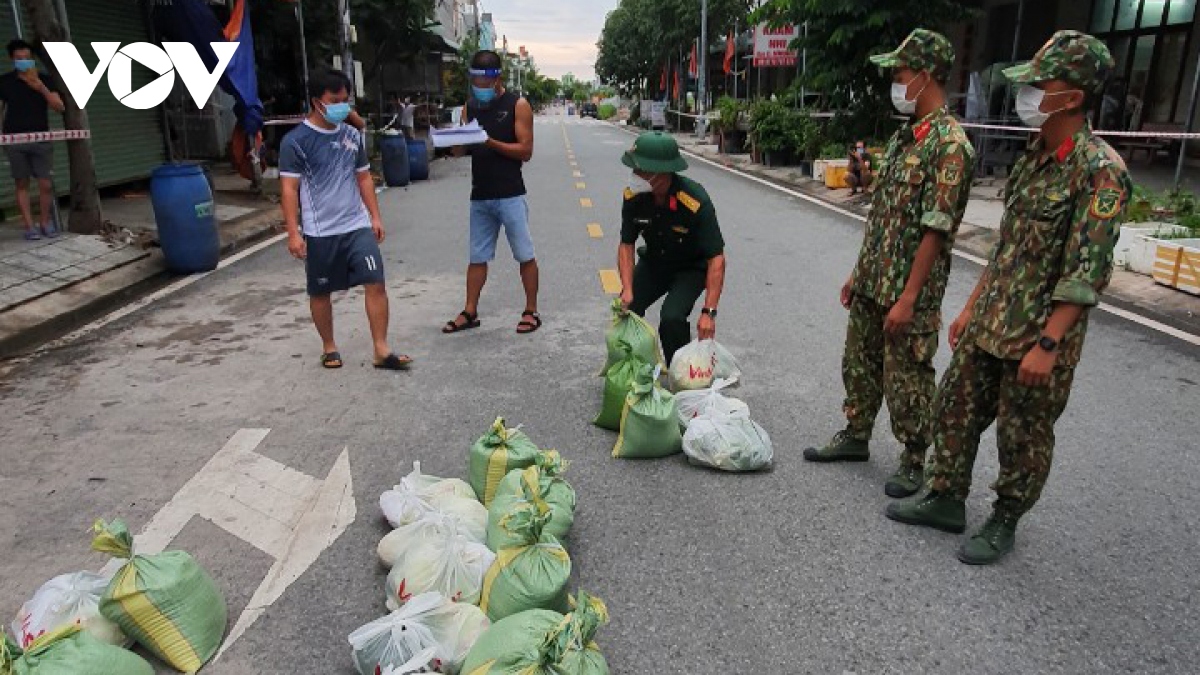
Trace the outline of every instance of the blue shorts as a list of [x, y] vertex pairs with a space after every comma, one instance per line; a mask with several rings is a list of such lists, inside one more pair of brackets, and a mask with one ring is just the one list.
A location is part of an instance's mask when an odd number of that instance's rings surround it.
[[515, 259], [522, 264], [534, 260], [535, 252], [529, 226], [528, 206], [524, 196], [503, 199], [471, 201], [470, 214], [470, 263], [475, 264], [484, 264], [494, 261], [499, 231], [503, 227]]
[[306, 236], [307, 250], [306, 260], [307, 290], [309, 296], [323, 296], [357, 286], [384, 282], [383, 259], [373, 231], [369, 228], [362, 228], [348, 233], [321, 237]]

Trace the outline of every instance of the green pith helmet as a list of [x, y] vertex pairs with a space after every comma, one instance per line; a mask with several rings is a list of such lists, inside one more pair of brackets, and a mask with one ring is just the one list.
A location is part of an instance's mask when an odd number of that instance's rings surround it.
[[936, 79], [943, 79], [949, 76], [954, 63], [955, 55], [952, 45], [946, 37], [939, 33], [924, 29], [915, 29], [894, 51], [873, 56], [869, 60], [876, 65], [885, 68], [908, 68], [915, 71], [928, 71]]
[[674, 173], [686, 170], [689, 166], [680, 153], [677, 143], [672, 136], [663, 132], [652, 131], [643, 133], [637, 138], [633, 145], [622, 157], [622, 163], [633, 169], [653, 174]]
[[1103, 86], [1115, 63], [1108, 48], [1100, 39], [1078, 31], [1064, 30], [1055, 33], [1050, 39], [1035, 55], [1031, 61], [1005, 69], [1004, 74], [1012, 83], [1031, 84], [1053, 80], [1060, 80], [1076, 86], [1089, 93], [1097, 93]]

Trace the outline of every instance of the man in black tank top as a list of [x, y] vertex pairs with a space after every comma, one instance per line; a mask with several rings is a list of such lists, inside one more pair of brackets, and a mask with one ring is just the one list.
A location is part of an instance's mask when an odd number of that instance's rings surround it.
[[[472, 60], [469, 75], [473, 95], [467, 104], [463, 122], [477, 121], [488, 134], [488, 142], [472, 147], [472, 182], [470, 228], [470, 262], [467, 273], [467, 295], [465, 309], [442, 329], [444, 333], [453, 333], [479, 327], [478, 303], [488, 275], [488, 265], [494, 258], [500, 230], [504, 230], [514, 257], [520, 265], [520, 273], [526, 296], [526, 306], [517, 327], [518, 334], [532, 333], [542, 326], [537, 305], [539, 274], [529, 224], [522, 165], [533, 157], [533, 113], [528, 101], [504, 89], [502, 81], [502, 62], [498, 54], [487, 50], [476, 53]], [[461, 156], [466, 150], [457, 147], [454, 155]]]

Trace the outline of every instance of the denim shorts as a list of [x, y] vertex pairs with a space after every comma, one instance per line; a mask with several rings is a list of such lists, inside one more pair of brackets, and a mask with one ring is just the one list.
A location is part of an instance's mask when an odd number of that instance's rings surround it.
[[470, 263], [475, 264], [485, 264], [494, 260], [500, 230], [503, 227], [515, 260], [522, 264], [534, 260], [535, 252], [529, 226], [529, 212], [525, 196], [518, 196], [513, 198], [490, 200], [476, 200], [471, 202], [470, 217]]

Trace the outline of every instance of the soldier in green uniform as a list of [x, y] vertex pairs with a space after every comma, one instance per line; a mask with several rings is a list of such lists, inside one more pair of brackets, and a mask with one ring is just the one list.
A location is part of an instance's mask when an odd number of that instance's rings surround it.
[[[673, 137], [660, 132], [647, 132], [639, 136], [630, 150], [623, 154], [622, 163], [634, 170], [625, 192], [622, 213], [621, 243], [618, 252], [618, 268], [623, 287], [621, 299], [626, 308], [640, 315], [665, 295], [660, 314], [660, 334], [665, 358], [669, 363], [675, 352], [690, 341], [690, 316], [697, 300], [703, 292], [706, 296], [697, 330], [699, 339], [711, 339], [715, 336], [717, 311], [723, 288], [725, 269], [724, 243], [712, 201], [699, 184], [679, 174], [688, 167]], [[639, 236], [646, 242], [642, 251], [634, 251]], [[635, 263], [636, 252], [642, 252], [641, 259]]]
[[892, 98], [896, 109], [912, 118], [896, 132], [887, 145], [856, 266], [841, 291], [841, 300], [850, 312], [842, 369], [846, 394], [844, 408], [848, 426], [823, 447], [805, 449], [804, 458], [813, 462], [868, 461], [869, 444], [878, 411], [886, 398], [894, 434], [904, 447], [898, 469], [885, 485], [886, 495], [899, 498], [915, 494], [922, 484], [926, 450], [931, 442], [930, 410], [936, 387], [933, 363], [941, 320], [940, 309], [951, 265], [953, 243], [967, 204], [974, 168], [974, 149], [946, 106], [945, 85], [955, 58], [950, 42], [940, 34], [918, 28], [893, 52], [872, 57], [872, 62], [893, 70]]
[[939, 388], [934, 407], [935, 447], [928, 464], [929, 490], [916, 500], [890, 505], [886, 515], [894, 520], [958, 533], [965, 529], [965, 507], [980, 436], [995, 421], [1001, 472], [993, 486], [997, 496], [990, 519], [959, 549], [958, 558], [967, 564], [991, 564], [1013, 549], [1017, 521], [1038, 501], [1049, 474], [1055, 442], [1054, 424], [1066, 407], [1088, 324], [1088, 312], [1110, 280], [1113, 268], [1113, 251], [1132, 183], [1122, 160], [1108, 144], [1093, 134], [1086, 117], [1098, 98], [1114, 60], [1101, 40], [1075, 31], [1060, 31], [1028, 63], [1007, 69], [1004, 74], [1019, 87], [1016, 110], [1026, 124], [1041, 130], [1012, 170], [1006, 189], [1006, 208], [1000, 230], [1000, 240], [969, 302], [949, 330], [954, 356]]

